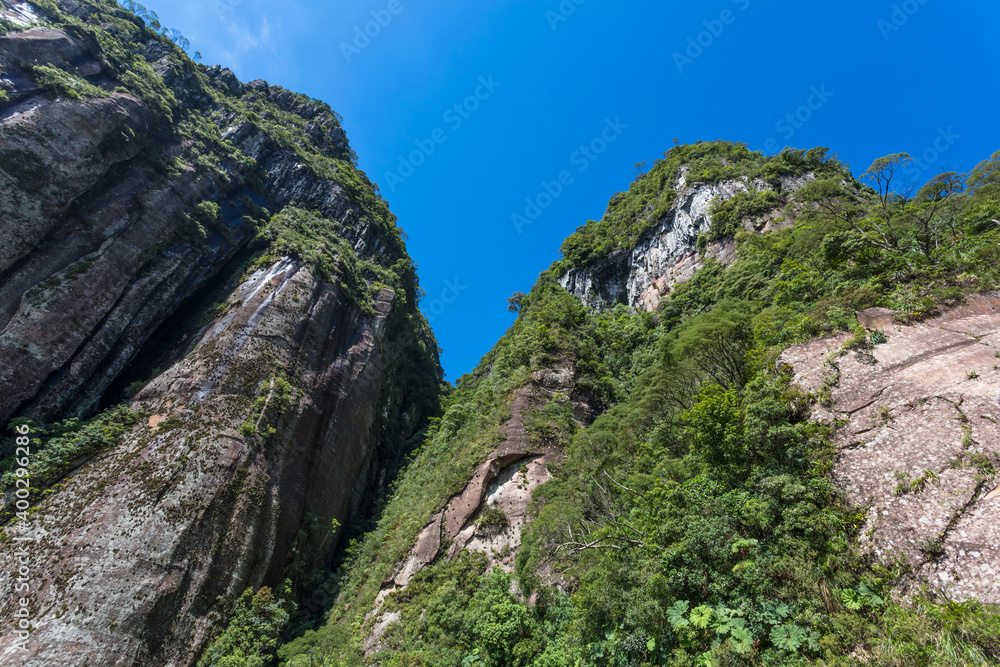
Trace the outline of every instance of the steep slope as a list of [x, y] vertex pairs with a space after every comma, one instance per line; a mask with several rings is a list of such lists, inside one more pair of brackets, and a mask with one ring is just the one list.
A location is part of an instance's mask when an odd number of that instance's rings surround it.
[[771, 205], [739, 221], [740, 225], [755, 231], [769, 231], [794, 222], [780, 215], [779, 204], [796, 190], [816, 178], [810, 171], [798, 177], [786, 176], [779, 179], [777, 189], [759, 179], [749, 182], [743, 179], [726, 180], [716, 183], [688, 182], [688, 169], [680, 168], [674, 202], [664, 218], [641, 234], [636, 245], [627, 251], [618, 251], [587, 266], [569, 268], [560, 279], [560, 284], [568, 291], [595, 307], [605, 307], [618, 303], [651, 312], [676, 284], [687, 282], [709, 257], [726, 264], [735, 259], [735, 241], [728, 235], [708, 241], [712, 231], [712, 208], [738, 197], [775, 195]]
[[[280, 648], [282, 664], [299, 667], [331, 663], [470, 665], [660, 664], [991, 665], [1000, 659], [1000, 623], [989, 584], [980, 578], [983, 551], [945, 540], [913, 568], [892, 559], [888, 545], [902, 531], [926, 532], [915, 513], [900, 510], [899, 525], [878, 523], [842, 465], [860, 449], [839, 456], [836, 446], [865, 424], [863, 413], [845, 425], [822, 418], [832, 388], [834, 410], [845, 410], [872, 375], [863, 368], [844, 370], [839, 387], [820, 373], [818, 387], [795, 384], [779, 356], [793, 344], [866, 350], [879, 331], [854, 312], [891, 308], [900, 322], [918, 321], [1000, 285], [997, 267], [1000, 153], [968, 175], [938, 176], [912, 199], [865, 186], [823, 149], [766, 157], [735, 143], [676, 146], [624, 193], [614, 195], [602, 220], [590, 222], [564, 242], [563, 255], [526, 295], [514, 295], [518, 321], [445, 402], [446, 410], [393, 490], [376, 529], [349, 550], [328, 624]], [[996, 465], [973, 426], [977, 466], [958, 466], [965, 500], [981, 501], [996, 484]], [[971, 577], [943, 588], [971, 598], [952, 603], [918, 591], [941, 571]], [[979, 505], [960, 520], [987, 535], [991, 506]], [[876, 187], [886, 165], [906, 165], [906, 156], [890, 156], [863, 175]], [[921, 485], [908, 461], [899, 469], [918, 485], [910, 504], [939, 491]], [[826, 353], [809, 354], [804, 368], [821, 367]], [[952, 427], [928, 413], [925, 429]], [[897, 386], [897, 403], [921, 393]]]
[[[441, 375], [434, 338], [417, 309], [418, 283], [394, 217], [355, 164], [338, 118], [326, 105], [260, 81], [242, 84], [227, 70], [200, 67], [133, 15], [110, 2], [4, 3], [0, 56], [5, 94], [0, 100], [0, 420], [29, 432], [31, 454], [16, 453], [14, 439], [4, 443], [4, 460], [24, 469], [3, 476], [1, 586], [12, 591], [19, 563], [31, 574], [26, 598], [31, 637], [5, 632], [0, 641], [0, 664], [193, 664], [243, 591], [292, 579], [288, 600], [301, 598], [317, 568], [329, 564], [343, 529], [388, 484], [410, 439], [436, 410]], [[16, 494], [18, 473], [31, 481], [28, 499]], [[16, 596], [0, 603], [5, 619], [20, 608]]]
[[[552, 307], [539, 321], [523, 317], [470, 377], [459, 382], [460, 394], [476, 396], [494, 376], [506, 388], [497, 429], [501, 443], [476, 464], [475, 471], [423, 528], [412, 550], [387, 576], [375, 601], [379, 607], [388, 594], [404, 590], [415, 574], [435, 560], [439, 551], [452, 561], [464, 552], [484, 551], [490, 568], [513, 572], [524, 529], [533, 517], [526, 510], [538, 485], [551, 479], [550, 466], [563, 458], [563, 448], [574, 430], [588, 426], [596, 416], [624, 395], [645, 361], [651, 362], [655, 343], [645, 339], [653, 325], [647, 318], [630, 323], [629, 308], [651, 311], [672, 288], [687, 281], [706, 261], [735, 260], [733, 230], [713, 225], [712, 214], [733, 199], [751, 199], [760, 193], [776, 193], [769, 206], [734, 219], [735, 226], [753, 230], [781, 226], [785, 213], [781, 206], [798, 188], [816, 178], [813, 171], [836, 172], [838, 167], [825, 161], [825, 152], [789, 153], [770, 163], [738, 146], [716, 144], [677, 148], [632, 186], [628, 194], [614, 197], [603, 220], [583, 228], [563, 246], [568, 258], [556, 263], [519, 306], [530, 313]], [[614, 236], [636, 244], [630, 248], [611, 248], [608, 256], [591, 257], [575, 249], [592, 238], [589, 227], [608, 227], [624, 223], [631, 228]], [[461, 403], [446, 412], [462, 426], [473, 420], [473, 433], [490, 423], [469, 419], [476, 409]], [[727, 157], [753, 163], [736, 171], [705, 171], [706, 164], [727, 163]], [[387, 627], [384, 620], [367, 644], [369, 652]], [[497, 391], [491, 387], [488, 394], [474, 401], [481, 409]], [[547, 570], [545, 580], [555, 585], [562, 577]], [[498, 365], [493, 359], [514, 356]], [[525, 431], [524, 423], [532, 423], [533, 432]]]
[[796, 208], [784, 208], [795, 191], [818, 177], [839, 175], [827, 158], [825, 149], [786, 152], [772, 160], [761, 160], [743, 146], [714, 143], [675, 147], [630, 186], [629, 191], [613, 196], [603, 219], [583, 226], [563, 244], [564, 259], [557, 264], [561, 285], [593, 307], [605, 307], [619, 303], [652, 312], [676, 284], [687, 282], [709, 257], [726, 264], [736, 258], [734, 236], [739, 229], [767, 232], [794, 224]]
[[997, 549], [1000, 489], [995, 471], [1000, 467], [1000, 434], [998, 430], [1000, 387], [1000, 297], [995, 293], [970, 298], [967, 304], [916, 325], [900, 325], [892, 311], [874, 309], [858, 314], [864, 325], [884, 336], [886, 342], [845, 355], [839, 353], [849, 336], [826, 338], [790, 348], [779, 359], [796, 371], [796, 384], [819, 395], [831, 373], [840, 378], [831, 391], [827, 419], [841, 421], [835, 439], [839, 451], [833, 473], [855, 505], [868, 508], [862, 543], [880, 559], [904, 559], [918, 572], [919, 578], [956, 601], [973, 597], [991, 604], [1000, 604], [1000, 553]]
[[[777, 664], [996, 665], [1000, 660], [1000, 625], [985, 545], [993, 535], [997, 466], [987, 348], [995, 334], [990, 291], [1000, 287], [1000, 153], [968, 175], [940, 174], [912, 197], [894, 193], [888, 181], [908, 163], [902, 154], [877, 161], [858, 181], [823, 148], [765, 156], [726, 141], [675, 147], [562, 245], [562, 255], [527, 294], [514, 296], [519, 319], [480, 364], [442, 399], [434, 339], [417, 309], [418, 283], [393, 215], [355, 164], [338, 118], [326, 105], [259, 81], [242, 84], [227, 70], [197, 66], [160, 35], [110, 1], [0, 3], [0, 186], [0, 415], [23, 439], [3, 442], [0, 585], [26, 594], [0, 602], [15, 631], [0, 637], [0, 664], [261, 666], [277, 654], [282, 664], [476, 665]], [[329, 573], [344, 527], [375, 509], [376, 527], [349, 546], [342, 569]], [[892, 403], [880, 409], [867, 388], [873, 383]], [[899, 476], [871, 479], [889, 461]], [[933, 442], [899, 429], [934, 432]]]

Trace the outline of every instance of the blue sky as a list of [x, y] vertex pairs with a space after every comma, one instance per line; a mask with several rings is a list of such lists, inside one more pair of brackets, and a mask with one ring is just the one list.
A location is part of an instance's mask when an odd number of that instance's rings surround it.
[[[378, 184], [405, 231], [427, 295], [423, 302], [444, 352], [443, 363], [451, 381], [472, 369], [512, 322], [505, 300], [515, 291], [526, 291], [557, 256], [562, 240], [589, 219], [600, 218], [611, 195], [629, 186], [638, 162], [655, 160], [679, 138], [683, 142], [719, 139], [746, 142], [753, 150], [828, 146], [858, 174], [880, 155], [904, 151], [927, 159], [911, 176], [922, 183], [941, 170], [967, 171], [1000, 147], [1000, 126], [997, 122], [1000, 6], [993, 0], [948, 3], [941, 0], [804, 2], [780, 0], [716, 0], [694, 3], [638, 1], [625, 4], [586, 0], [502, 0], [462, 3], [433, 0], [170, 0], [148, 0], [164, 25], [183, 31], [208, 64], [223, 63], [245, 81], [259, 78], [324, 100], [340, 113], [361, 168]], [[536, 219], [517, 227], [512, 219], [546, 192]]]

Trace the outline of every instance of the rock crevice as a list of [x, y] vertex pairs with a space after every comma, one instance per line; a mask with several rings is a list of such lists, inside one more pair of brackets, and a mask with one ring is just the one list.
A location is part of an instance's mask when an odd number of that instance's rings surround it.
[[[833, 474], [852, 502], [867, 510], [867, 521], [860, 538], [864, 548], [885, 561], [903, 560], [914, 569], [913, 585], [926, 583], [956, 599], [974, 597], [990, 604], [1000, 603], [1000, 528], [1000, 496], [997, 473], [1000, 468], [1000, 373], [997, 354], [1000, 349], [1000, 295], [992, 293], [969, 298], [967, 303], [917, 325], [898, 325], [884, 314], [859, 313], [858, 320], [882, 331], [888, 340], [860, 356], [849, 354], [837, 359], [841, 377], [832, 390], [830, 408], [817, 408], [817, 417], [837, 423], [838, 453]], [[823, 362], [849, 339], [847, 334], [796, 346], [785, 352], [780, 363], [792, 367], [797, 385], [815, 394], [822, 393]]]

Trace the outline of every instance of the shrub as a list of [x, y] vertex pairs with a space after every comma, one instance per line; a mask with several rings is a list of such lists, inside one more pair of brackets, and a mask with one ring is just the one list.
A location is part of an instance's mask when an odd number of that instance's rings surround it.
[[[35, 432], [38, 437], [32, 439], [32, 453], [28, 468], [32, 489], [32, 498], [36, 498], [45, 488], [57, 482], [84, 459], [120, 443], [125, 433], [138, 422], [139, 413], [132, 411], [128, 406], [120, 405], [104, 412], [88, 421], [73, 418], [47, 426], [39, 426]], [[16, 478], [13, 472], [7, 472], [0, 479], [0, 489], [6, 491], [14, 487]], [[4, 508], [5, 514], [11, 508]]]
[[60, 95], [79, 100], [87, 98], [99, 98], [108, 97], [108, 93], [82, 78], [50, 65], [30, 65], [28, 70], [36, 84], [54, 98]]
[[325, 625], [317, 629], [306, 631], [302, 636], [278, 649], [277, 656], [284, 667], [324, 667], [329, 664], [335, 664], [344, 667], [361, 667], [364, 663], [361, 647], [348, 628], [338, 625]]
[[712, 221], [708, 240], [716, 240], [729, 236], [734, 236], [746, 221], [758, 219], [780, 207], [783, 202], [775, 192], [768, 190], [741, 191], [729, 199], [716, 199], [711, 208], [710, 215]]
[[270, 589], [264, 586], [255, 595], [251, 589], [247, 589], [236, 602], [227, 627], [212, 643], [198, 662], [198, 667], [266, 667], [274, 656], [280, 631], [290, 617], [280, 600], [275, 599]]

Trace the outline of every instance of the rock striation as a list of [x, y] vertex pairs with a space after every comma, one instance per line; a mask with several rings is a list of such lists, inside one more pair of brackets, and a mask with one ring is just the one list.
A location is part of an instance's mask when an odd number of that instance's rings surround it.
[[[241, 84], [228, 69], [197, 67], [127, 12], [101, 3], [62, 1], [48, 10], [3, 1], [0, 12], [15, 29], [0, 37], [0, 66], [5, 94], [0, 100], [0, 425], [19, 417], [45, 424], [125, 405], [131, 419], [113, 445], [69, 461], [51, 489], [36, 490], [30, 511], [12, 518], [14, 491], [4, 488], [0, 588], [11, 590], [17, 570], [11, 539], [26, 538], [32, 635], [23, 653], [6, 627], [0, 638], [0, 665], [193, 665], [244, 589], [279, 585], [287, 575], [330, 563], [342, 531], [330, 523], [348, 524], [388, 483], [412, 437], [432, 412], [441, 376], [433, 337], [416, 308], [417, 284], [393, 217], [360, 171], [336, 114], [323, 104], [261, 81]], [[313, 247], [291, 247], [257, 236], [263, 224], [289, 210], [309, 211]], [[108, 40], [138, 55], [124, 72], [108, 57]], [[0, 600], [0, 615], [10, 620], [16, 599]], [[267, 118], [280, 118], [295, 134], [279, 129]], [[325, 251], [335, 270], [314, 259]], [[148, 86], [135, 85], [138, 70]]]

